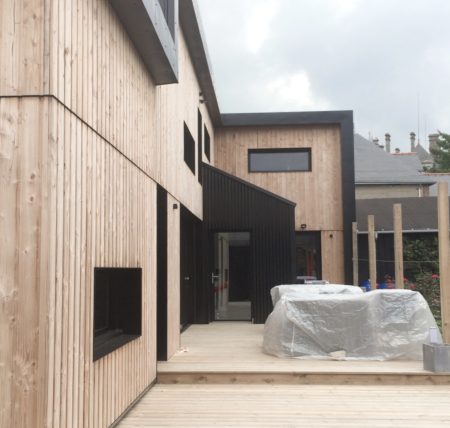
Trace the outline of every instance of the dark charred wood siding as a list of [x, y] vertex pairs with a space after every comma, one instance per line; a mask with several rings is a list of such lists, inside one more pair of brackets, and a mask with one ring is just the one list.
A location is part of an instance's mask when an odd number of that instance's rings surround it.
[[264, 323], [272, 308], [270, 289], [275, 285], [292, 282], [295, 276], [294, 265], [295, 235], [294, 214], [295, 204], [232, 176], [206, 164], [203, 164], [203, 182], [204, 210], [203, 235], [204, 239], [203, 280], [204, 291], [202, 294], [204, 301], [200, 303], [200, 307], [207, 308], [204, 313], [198, 313], [197, 322], [207, 322], [214, 319], [213, 296], [213, 289], [211, 285], [211, 269], [214, 250], [211, 237], [213, 232], [249, 231], [251, 238], [251, 285], [252, 317], [255, 323]]

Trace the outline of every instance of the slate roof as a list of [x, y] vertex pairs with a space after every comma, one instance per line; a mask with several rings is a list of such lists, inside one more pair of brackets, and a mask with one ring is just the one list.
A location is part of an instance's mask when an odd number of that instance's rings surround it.
[[436, 181], [426, 176], [422, 175], [401, 156], [393, 156], [360, 135], [356, 133], [354, 139], [355, 163], [355, 184], [358, 185], [364, 184], [368, 185], [372, 184], [432, 184]]
[[433, 158], [431, 154], [423, 147], [419, 144], [415, 147], [415, 149], [420, 160], [420, 162], [429, 161], [433, 162]]
[[421, 161], [419, 158], [418, 154], [414, 152], [410, 152], [406, 153], [392, 153], [392, 157], [393, 156], [399, 160], [399, 161], [404, 163], [407, 167], [414, 171], [420, 172], [424, 169], [423, 168]]
[[356, 213], [358, 225], [358, 231], [367, 232], [367, 215], [375, 215], [375, 227], [376, 231], [393, 232], [393, 204], [400, 203], [402, 207], [403, 231], [426, 231], [433, 232], [437, 230], [437, 197], [408, 197], [406, 198], [396, 198], [374, 199], [356, 200]]

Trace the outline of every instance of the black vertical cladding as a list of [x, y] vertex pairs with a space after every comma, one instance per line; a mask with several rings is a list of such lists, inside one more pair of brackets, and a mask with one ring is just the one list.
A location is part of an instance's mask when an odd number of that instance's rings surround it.
[[203, 278], [204, 296], [210, 296], [201, 306], [206, 309], [199, 315], [205, 322], [214, 319], [214, 311], [212, 306], [213, 296], [211, 281], [211, 260], [213, 252], [212, 231], [250, 231], [250, 241], [251, 276], [250, 293], [252, 301], [252, 317], [256, 323], [264, 323], [272, 308], [270, 289], [277, 284], [291, 283], [295, 276], [294, 254], [295, 248], [295, 229], [294, 216], [295, 204], [206, 164], [203, 164], [203, 193], [204, 197], [203, 242], [204, 247], [203, 256]]
[[162, 361], [167, 360], [167, 193], [165, 189], [158, 185], [157, 188], [157, 360]]

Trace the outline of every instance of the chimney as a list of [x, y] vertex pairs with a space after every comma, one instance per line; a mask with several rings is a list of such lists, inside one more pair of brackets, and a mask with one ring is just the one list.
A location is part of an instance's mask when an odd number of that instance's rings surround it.
[[432, 149], [437, 149], [438, 147], [437, 143], [439, 139], [439, 134], [435, 133], [436, 134], [429, 134], [428, 139], [429, 137], [429, 148], [430, 154]]
[[385, 144], [386, 152], [389, 153], [391, 152], [391, 135], [388, 133], [386, 133], [385, 136]]
[[411, 132], [410, 135], [411, 146], [411, 150], [409, 151], [414, 152], [415, 152], [415, 148], [416, 144], [415, 145], [416, 134], [413, 132]]

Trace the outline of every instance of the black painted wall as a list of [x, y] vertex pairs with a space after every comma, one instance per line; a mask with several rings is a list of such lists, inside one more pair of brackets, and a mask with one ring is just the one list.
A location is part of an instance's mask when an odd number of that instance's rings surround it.
[[199, 301], [196, 322], [208, 322], [214, 319], [213, 292], [211, 281], [212, 258], [214, 253], [212, 238], [213, 232], [250, 231], [251, 277], [250, 292], [252, 304], [252, 317], [255, 323], [264, 323], [272, 308], [270, 290], [274, 285], [290, 283], [294, 280], [295, 229], [294, 216], [295, 204], [213, 167], [203, 163], [203, 271], [202, 292], [198, 294]]

